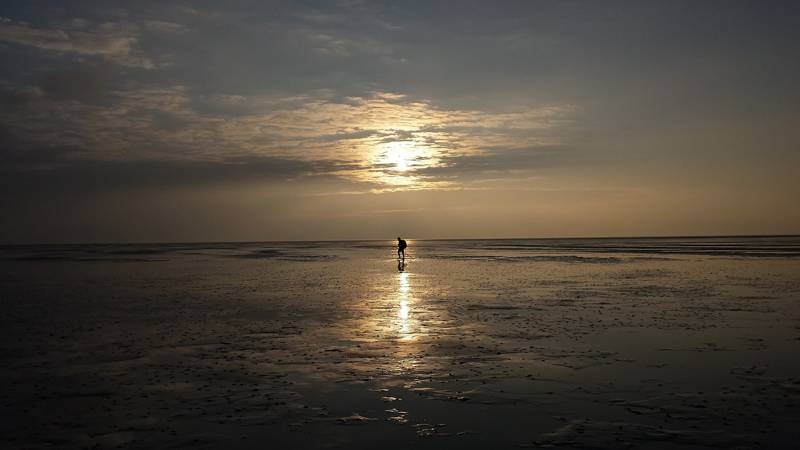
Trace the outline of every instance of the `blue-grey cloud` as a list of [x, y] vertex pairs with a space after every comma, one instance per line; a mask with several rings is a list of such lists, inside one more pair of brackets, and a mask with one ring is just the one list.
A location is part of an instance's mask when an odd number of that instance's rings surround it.
[[82, 20], [73, 20], [56, 27], [35, 27], [26, 22], [17, 21], [4, 17], [0, 17], [0, 41], [30, 47], [47, 52], [68, 53], [83, 56], [96, 56], [126, 66], [149, 69], [155, 68], [155, 64], [151, 59], [141, 54], [137, 47], [137, 33], [136, 28], [123, 23], [108, 22], [91, 25]]
[[343, 171], [353, 170], [355, 166], [347, 161], [324, 160], [306, 161], [272, 157], [235, 157], [217, 161], [189, 161], [171, 160], [133, 161], [104, 161], [75, 159], [75, 156], [83, 153], [80, 148], [56, 147], [21, 151], [0, 151], [4, 164], [0, 169], [6, 194], [13, 193], [19, 195], [24, 192], [94, 192], [106, 190], [159, 187], [163, 188], [236, 183], [275, 183], [300, 177], [315, 177], [324, 174], [331, 176]]
[[417, 172], [421, 177], [436, 179], [478, 180], [482, 178], [495, 178], [499, 176], [506, 176], [512, 172], [529, 174], [535, 171], [574, 164], [577, 157], [575, 149], [567, 146], [543, 146], [541, 147], [507, 150], [509, 149], [487, 149], [485, 153], [474, 155], [460, 155], [443, 157], [438, 166], [420, 168]]

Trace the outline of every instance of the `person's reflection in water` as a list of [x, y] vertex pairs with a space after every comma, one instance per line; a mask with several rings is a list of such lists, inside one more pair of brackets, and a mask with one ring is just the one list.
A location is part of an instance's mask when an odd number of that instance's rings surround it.
[[404, 272], [405, 266], [404, 259], [398, 259], [398, 265], [397, 267], [399, 272]]

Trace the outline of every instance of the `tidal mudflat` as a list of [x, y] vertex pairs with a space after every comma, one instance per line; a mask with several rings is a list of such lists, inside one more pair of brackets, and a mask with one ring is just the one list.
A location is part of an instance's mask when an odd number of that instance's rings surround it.
[[3, 247], [0, 251], [0, 386], [0, 445], [4, 448], [504, 448], [798, 448], [800, 430], [800, 237], [770, 238], [411, 241], [404, 266], [398, 266], [391, 241], [341, 242]]

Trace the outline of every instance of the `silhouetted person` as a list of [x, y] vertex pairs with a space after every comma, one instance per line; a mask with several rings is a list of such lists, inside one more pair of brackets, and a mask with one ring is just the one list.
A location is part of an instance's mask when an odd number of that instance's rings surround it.
[[404, 251], [407, 246], [407, 242], [399, 237], [397, 238], [398, 242], [398, 249], [397, 251], [398, 255], [398, 259], [402, 258], [403, 262], [405, 256]]

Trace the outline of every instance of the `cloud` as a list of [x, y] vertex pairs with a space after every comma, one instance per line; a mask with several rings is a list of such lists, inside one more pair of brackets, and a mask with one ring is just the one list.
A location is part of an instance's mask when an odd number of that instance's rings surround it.
[[85, 101], [99, 99], [105, 92], [106, 88], [113, 76], [113, 70], [106, 64], [93, 65], [86, 64], [79, 67], [61, 70], [53, 70], [45, 73], [40, 84], [42, 91], [48, 98], [58, 100], [70, 100]]
[[148, 30], [153, 32], [167, 35], [171, 34], [182, 33], [188, 31], [188, 28], [184, 25], [172, 22], [159, 20], [147, 20], [144, 24]]
[[564, 164], [575, 156], [575, 150], [568, 146], [542, 146], [523, 149], [500, 149], [496, 151], [487, 150], [486, 153], [469, 155], [446, 156], [442, 158], [439, 165], [420, 168], [417, 172], [422, 178], [461, 180], [467, 179], [474, 180], [481, 179], [481, 175], [494, 177], [501, 176], [509, 180], [509, 174], [516, 173], [526, 174], [533, 170], [547, 169]]
[[90, 28], [83, 19], [64, 27], [46, 28], [36, 28], [25, 22], [16, 22], [6, 18], [0, 18], [0, 41], [37, 48], [41, 50], [90, 56], [97, 56], [124, 66], [148, 69], [154, 68], [155, 64], [137, 49], [137, 34], [135, 28], [124, 24], [109, 22], [98, 24]]
[[395, 47], [389, 43], [364, 36], [351, 36], [340, 31], [335, 31], [322, 33], [312, 29], [306, 29], [302, 28], [294, 31], [299, 37], [307, 42], [310, 48], [321, 55], [335, 57], [350, 57], [363, 56], [374, 57], [385, 63], [394, 64], [407, 62], [404, 58], [397, 56]]
[[40, 101], [45, 97], [43, 90], [37, 86], [26, 86], [18, 87], [0, 84], [0, 111], [15, 114], [28, 108]]
[[265, 156], [234, 157], [213, 161], [171, 160], [103, 161], [79, 159], [86, 151], [79, 148], [62, 146], [21, 150], [4, 150], [0, 152], [5, 163], [0, 170], [4, 185], [10, 191], [44, 191], [73, 192], [128, 188], [163, 187], [202, 185], [223, 183], [275, 182], [304, 177], [313, 177], [353, 169], [352, 165], [345, 161], [321, 160], [305, 161]]
[[[359, 97], [342, 97], [322, 91], [301, 97], [241, 96], [214, 96], [212, 100], [227, 107], [198, 109], [192, 91], [183, 86], [150, 89], [114, 90], [103, 101], [90, 104], [74, 101], [72, 95], [82, 87], [71, 83], [80, 77], [73, 74], [61, 74], [44, 84], [45, 99], [32, 104], [25, 113], [6, 114], [3, 119], [10, 132], [25, 138], [31, 148], [67, 146], [82, 149], [76, 159], [115, 162], [172, 161], [229, 163], [232, 159], [262, 161], [298, 161], [308, 165], [308, 170], [320, 174], [335, 172], [336, 176], [372, 185], [376, 184], [395, 189], [446, 188], [460, 178], [453, 175], [456, 171], [478, 173], [487, 171], [502, 160], [511, 165], [521, 162], [519, 150], [561, 144], [560, 127], [567, 124], [574, 108], [567, 106], [533, 106], [514, 111], [492, 112], [442, 108], [429, 101], [411, 99], [397, 93], [375, 92]], [[334, 171], [328, 161], [339, 161]]]

